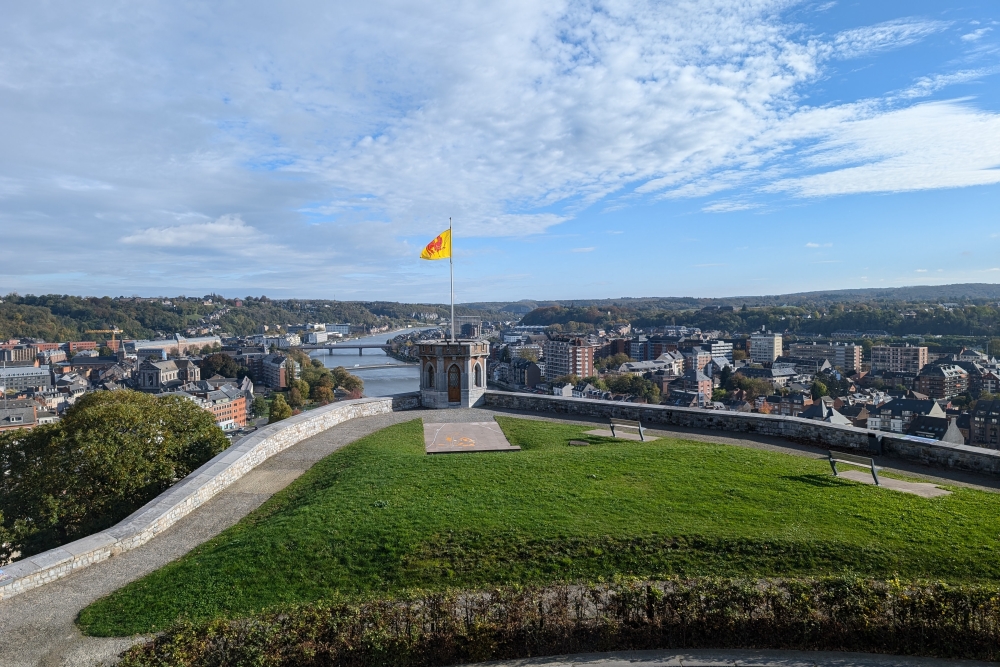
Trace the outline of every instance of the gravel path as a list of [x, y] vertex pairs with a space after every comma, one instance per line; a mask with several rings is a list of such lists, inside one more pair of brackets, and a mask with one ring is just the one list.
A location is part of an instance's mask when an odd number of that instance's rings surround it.
[[[81, 636], [73, 621], [80, 610], [98, 599], [176, 559], [239, 521], [325, 456], [347, 444], [388, 426], [428, 415], [430, 411], [417, 410], [363, 418], [345, 422], [277, 454], [159, 536], [136, 549], [94, 565], [58, 581], [0, 603], [0, 666], [7, 667], [112, 665], [117, 654], [143, 638], [94, 638]], [[687, 429], [655, 430], [653, 434], [763, 449], [819, 458], [823, 450], [775, 439]], [[1000, 492], [1000, 480], [963, 473], [931, 469], [894, 461], [884, 469], [923, 477], [938, 482]], [[479, 409], [448, 410], [448, 422], [478, 422], [490, 420], [497, 413], [526, 418], [587, 424], [600, 422]], [[888, 665], [905, 663], [751, 663], [756, 664]], [[731, 662], [713, 662], [705, 664], [738, 664]], [[435, 420], [445, 416], [435, 410]], [[703, 664], [670, 662], [661, 664]]]

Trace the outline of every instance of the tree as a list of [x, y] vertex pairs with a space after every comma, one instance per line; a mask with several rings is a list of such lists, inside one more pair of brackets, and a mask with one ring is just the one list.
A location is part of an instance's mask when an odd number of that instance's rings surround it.
[[60, 423], [0, 434], [0, 562], [5, 562], [17, 551], [23, 558], [102, 530], [120, 521], [228, 446], [224, 433], [217, 427], [213, 415], [180, 396], [157, 397], [127, 390], [89, 393], [77, 401]]
[[733, 349], [733, 355], [734, 361], [740, 360], [744, 360], [748, 358], [747, 352], [743, 350], [737, 349]]
[[252, 413], [255, 418], [268, 417], [269, 407], [267, 402], [263, 395], [259, 394], [254, 397], [252, 405]]
[[290, 407], [294, 408], [298, 408], [302, 406], [304, 402], [302, 393], [298, 387], [291, 387], [288, 392], [288, 398], [287, 402]]
[[719, 378], [721, 387], [726, 387], [728, 386], [733, 373], [731, 367], [727, 365], [722, 368]]
[[106, 357], [114, 356], [115, 354], [113, 350], [109, 347], [103, 344], [98, 350], [99, 356]]
[[312, 394], [312, 398], [323, 404], [333, 402], [334, 398], [333, 388], [326, 386], [317, 385], [313, 390]]
[[818, 380], [814, 380], [811, 387], [811, 394], [814, 401], [824, 396], [829, 396], [829, 391], [827, 385]]
[[292, 410], [281, 394], [276, 395], [271, 404], [269, 411], [269, 424], [280, 421], [292, 416]]
[[207, 379], [215, 375], [219, 375], [229, 378], [237, 378], [242, 379], [246, 374], [246, 368], [240, 365], [231, 356], [221, 353], [215, 353], [205, 357], [201, 361], [199, 365], [201, 369], [203, 378]]
[[537, 362], [538, 358], [537, 354], [535, 350], [525, 348], [518, 351], [518, 355], [520, 358], [525, 359], [532, 362]]

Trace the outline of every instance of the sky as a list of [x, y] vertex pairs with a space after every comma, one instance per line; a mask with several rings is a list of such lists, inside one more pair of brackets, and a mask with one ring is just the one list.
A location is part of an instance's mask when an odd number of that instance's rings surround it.
[[811, 290], [1000, 281], [1000, 6], [996, 2], [705, 0], [676, 1], [332, 2], [39, 2], [5, 4], [0, 30], [0, 293], [108, 295], [223, 295], [438, 302], [448, 301], [448, 262], [419, 260], [420, 249], [454, 220], [456, 301], [777, 294]]

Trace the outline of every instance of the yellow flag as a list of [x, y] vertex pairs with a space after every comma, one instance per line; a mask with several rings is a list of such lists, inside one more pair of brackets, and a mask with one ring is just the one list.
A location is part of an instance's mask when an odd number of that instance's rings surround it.
[[422, 259], [433, 260], [446, 259], [451, 257], [451, 229], [444, 231], [436, 237], [425, 247], [420, 256]]

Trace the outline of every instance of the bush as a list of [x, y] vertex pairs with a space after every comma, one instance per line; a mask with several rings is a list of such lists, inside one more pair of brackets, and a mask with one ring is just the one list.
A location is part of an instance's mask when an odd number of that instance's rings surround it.
[[970, 586], [833, 578], [797, 580], [696, 579], [537, 588], [504, 588], [483, 592], [449, 592], [394, 600], [308, 605], [243, 620], [218, 620], [199, 626], [183, 623], [146, 644], [132, 648], [119, 663], [124, 667], [243, 664], [424, 667], [584, 652], [670, 648], [758, 648], [854, 651], [993, 660], [1000, 655], [1000, 587]]
[[124, 390], [86, 394], [68, 411], [61, 423], [0, 434], [0, 562], [6, 562], [18, 551], [21, 558], [50, 549], [114, 525], [228, 446], [224, 433], [216, 426], [213, 416], [190, 401], [177, 396], [159, 397]]

